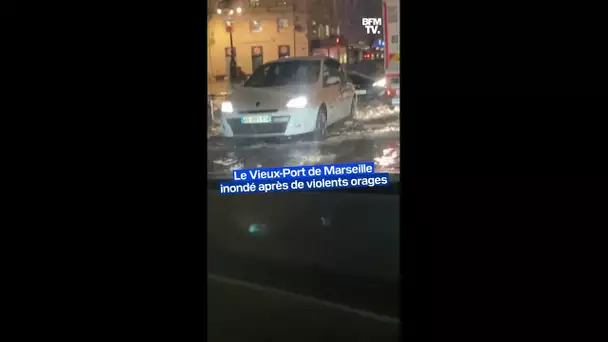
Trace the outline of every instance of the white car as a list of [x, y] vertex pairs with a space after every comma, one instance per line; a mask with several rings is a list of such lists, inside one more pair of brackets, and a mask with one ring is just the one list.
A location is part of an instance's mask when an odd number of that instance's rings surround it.
[[314, 140], [323, 140], [329, 126], [343, 119], [355, 116], [357, 102], [354, 86], [347, 81], [347, 76], [337, 60], [315, 55], [314, 57], [304, 57], [286, 58], [267, 63], [259, 67], [243, 85], [236, 88], [231, 95], [221, 106], [221, 129], [223, 136], [231, 138], [251, 138], [288, 137], [311, 133]]

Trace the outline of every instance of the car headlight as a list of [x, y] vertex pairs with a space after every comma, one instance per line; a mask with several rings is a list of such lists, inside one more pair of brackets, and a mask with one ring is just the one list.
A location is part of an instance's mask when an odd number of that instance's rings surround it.
[[223, 101], [221, 105], [221, 112], [224, 113], [232, 113], [233, 111], [233, 107], [231, 102], [229, 101]]
[[385, 87], [386, 83], [386, 79], [384, 78], [382, 79], [377, 81], [373, 83], [373, 86], [376, 87]]
[[307, 98], [303, 96], [301, 96], [290, 100], [287, 102], [286, 107], [291, 108], [304, 108], [307, 104]]

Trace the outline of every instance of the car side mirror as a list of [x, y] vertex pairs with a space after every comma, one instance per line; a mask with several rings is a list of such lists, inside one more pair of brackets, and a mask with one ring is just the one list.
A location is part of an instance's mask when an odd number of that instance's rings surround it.
[[335, 85], [341, 83], [341, 81], [340, 77], [335, 76], [331, 76], [327, 78], [326, 83], [328, 85]]

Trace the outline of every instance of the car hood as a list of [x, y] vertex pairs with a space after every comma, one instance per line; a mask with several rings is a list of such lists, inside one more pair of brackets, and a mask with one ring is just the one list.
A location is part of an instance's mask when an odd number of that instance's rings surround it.
[[305, 96], [310, 97], [312, 85], [303, 86], [295, 85], [293, 86], [271, 87], [241, 87], [235, 90], [229, 98], [233, 105], [236, 111], [251, 110], [274, 110], [284, 108], [288, 101], [299, 96]]

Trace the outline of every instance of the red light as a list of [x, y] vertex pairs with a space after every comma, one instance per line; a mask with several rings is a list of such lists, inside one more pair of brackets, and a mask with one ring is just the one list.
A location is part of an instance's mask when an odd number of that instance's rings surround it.
[[336, 43], [339, 43], [340, 41], [338, 37], [336, 40]]

